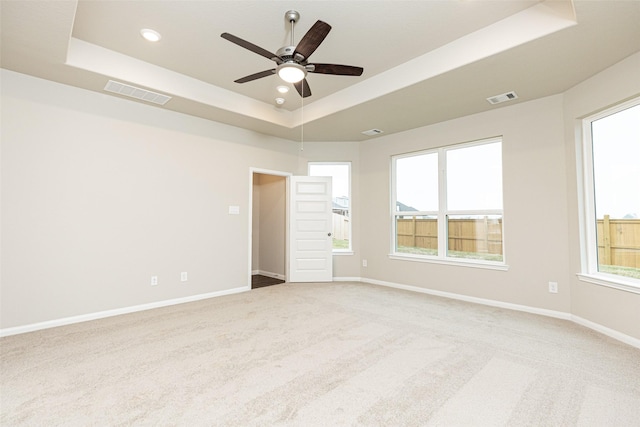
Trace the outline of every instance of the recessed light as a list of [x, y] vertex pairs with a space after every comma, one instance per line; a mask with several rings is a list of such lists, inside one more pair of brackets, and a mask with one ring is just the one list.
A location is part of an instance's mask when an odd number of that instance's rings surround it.
[[276, 98], [275, 101], [278, 105], [280, 105], [284, 104], [285, 100], [284, 98]]
[[288, 86], [284, 86], [280, 85], [281, 86], [277, 86], [277, 88], [276, 88], [279, 93], [288, 93], [289, 89], [290, 90]]
[[150, 29], [142, 29], [140, 32], [142, 36], [142, 37], [151, 42], [156, 42], [160, 40], [161, 39], [161, 35], [157, 31]]

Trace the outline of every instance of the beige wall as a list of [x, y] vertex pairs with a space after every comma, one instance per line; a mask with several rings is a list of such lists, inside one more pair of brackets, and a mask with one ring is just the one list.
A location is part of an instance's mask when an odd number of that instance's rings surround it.
[[[5, 328], [236, 288], [249, 286], [249, 215], [250, 167], [297, 173], [299, 150], [295, 143], [125, 100], [49, 82], [2, 70], [2, 242], [1, 327]], [[229, 205], [240, 206], [240, 215], [228, 215]], [[188, 282], [182, 284], [179, 279], [182, 271], [188, 272]], [[150, 286], [151, 275], [158, 275], [159, 286]]]
[[640, 52], [632, 56], [576, 86], [565, 93], [564, 100], [565, 139], [567, 163], [568, 210], [569, 214], [568, 229], [571, 256], [570, 260], [571, 272], [570, 280], [572, 300], [571, 312], [576, 316], [636, 338], [640, 339], [640, 294], [609, 288], [579, 280], [574, 273], [580, 272], [580, 237], [577, 174], [577, 167], [580, 163], [578, 148], [582, 136], [580, 131], [581, 119], [628, 99], [640, 96]]
[[[368, 232], [361, 234], [362, 258], [368, 260], [368, 267], [362, 269], [362, 277], [375, 280], [550, 310], [570, 312], [569, 261], [567, 234], [566, 181], [562, 113], [562, 96], [558, 95], [534, 101], [496, 109], [491, 111], [372, 140], [362, 145], [360, 157], [361, 166], [360, 177], [360, 227]], [[390, 197], [390, 160], [392, 155], [477, 140], [500, 135], [503, 137], [503, 176], [505, 253], [509, 271], [503, 271], [390, 259], [391, 244]], [[559, 294], [553, 294], [548, 292], [548, 281], [559, 282]], [[533, 226], [544, 222], [544, 227]]]
[[[250, 167], [305, 175], [307, 161], [352, 161], [353, 255], [334, 257], [334, 277], [358, 277], [563, 312], [640, 339], [640, 295], [578, 281], [580, 254], [575, 126], [579, 118], [640, 94], [639, 53], [562, 94], [358, 143], [306, 143], [302, 152], [298, 144], [100, 94], [2, 71], [2, 241], [1, 328], [5, 328], [117, 308], [248, 286], [249, 252]], [[500, 271], [390, 259], [389, 165], [391, 155], [496, 136], [503, 135], [504, 223], [507, 271]], [[546, 288], [549, 281], [559, 282], [559, 294], [550, 294]], [[228, 205], [240, 205], [240, 215], [228, 215]], [[179, 283], [180, 271], [189, 272], [189, 283]], [[159, 275], [159, 286], [149, 286], [150, 275]], [[361, 267], [361, 260], [368, 259], [368, 268]], [[547, 227], [533, 227], [542, 220]]]

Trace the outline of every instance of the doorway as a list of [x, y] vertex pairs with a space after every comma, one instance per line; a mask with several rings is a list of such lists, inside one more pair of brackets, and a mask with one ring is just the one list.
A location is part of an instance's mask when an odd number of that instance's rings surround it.
[[251, 174], [252, 184], [251, 199], [252, 203], [251, 228], [251, 253], [250, 266], [251, 278], [250, 282], [252, 289], [284, 283], [286, 279], [286, 232], [287, 192], [287, 173], [252, 169]]

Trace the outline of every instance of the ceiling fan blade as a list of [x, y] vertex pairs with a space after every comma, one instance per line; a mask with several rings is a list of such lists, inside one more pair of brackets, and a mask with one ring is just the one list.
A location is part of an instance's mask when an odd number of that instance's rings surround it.
[[308, 83], [306, 79], [304, 79], [301, 81], [293, 84], [299, 94], [304, 98], [311, 96], [311, 91]]
[[267, 70], [249, 75], [239, 79], [238, 79], [233, 82], [240, 83], [244, 83], [248, 82], [273, 75], [277, 72], [276, 71], [275, 69], [270, 69], [272, 70]]
[[264, 57], [271, 60], [277, 61], [279, 58], [278, 56], [260, 47], [240, 38], [228, 33], [222, 33], [221, 37], [246, 49], [247, 49]]
[[296, 47], [294, 54], [294, 59], [297, 53], [305, 59], [309, 58], [310, 56], [318, 47], [326, 37], [331, 29], [330, 25], [322, 21], [318, 20], [302, 38]]
[[362, 67], [334, 64], [315, 64], [309, 64], [308, 71], [314, 73], [328, 74], [339, 75], [354, 76], [358, 76], [362, 75], [363, 71]]

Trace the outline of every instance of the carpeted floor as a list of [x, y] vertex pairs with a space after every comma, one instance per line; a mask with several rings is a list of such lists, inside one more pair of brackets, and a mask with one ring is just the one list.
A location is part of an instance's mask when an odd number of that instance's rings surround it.
[[2, 426], [98, 425], [271, 426], [640, 426], [640, 351], [570, 322], [360, 283], [292, 284], [287, 283], [238, 294], [20, 335], [1, 339], [0, 422]]

